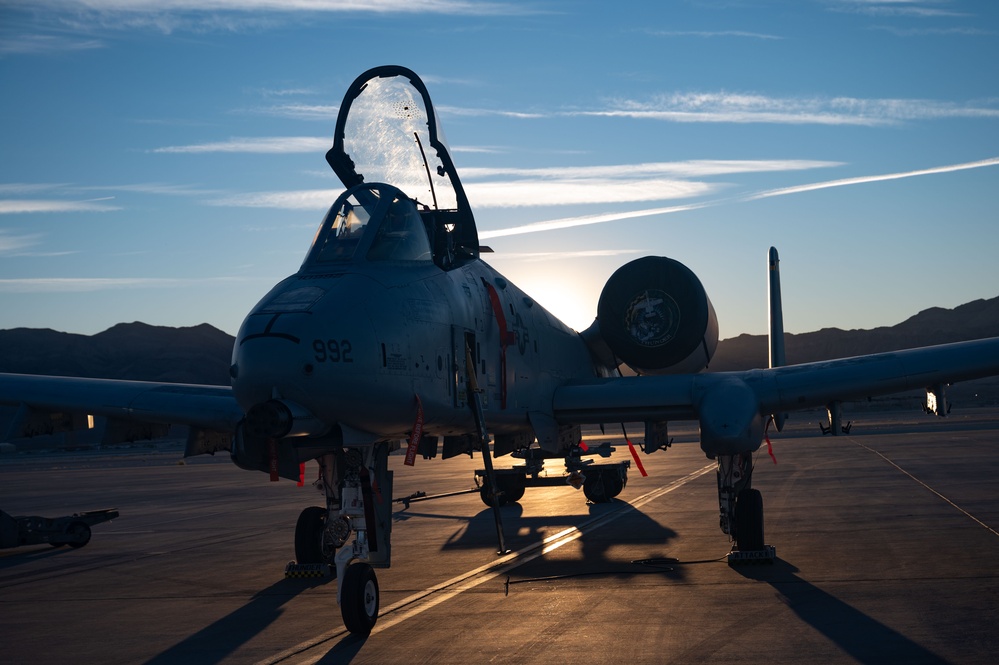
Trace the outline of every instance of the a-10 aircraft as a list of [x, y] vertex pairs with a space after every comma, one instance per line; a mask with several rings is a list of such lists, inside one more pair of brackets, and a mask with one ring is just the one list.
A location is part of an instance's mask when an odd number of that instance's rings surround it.
[[[787, 411], [825, 406], [841, 400], [923, 388], [939, 416], [946, 412], [945, 384], [999, 373], [999, 338], [784, 367], [775, 251], [771, 250], [772, 360], [769, 369], [702, 374], [719, 341], [716, 314], [697, 276], [675, 259], [651, 256], [628, 263], [612, 275], [600, 295], [596, 321], [581, 334], [569, 328], [484, 262], [473, 216], [423, 81], [407, 68], [386, 65], [363, 73], [349, 88], [341, 105], [328, 161], [346, 188], [328, 212], [299, 271], [276, 285], [248, 314], [235, 340], [228, 387], [0, 374], [0, 403], [20, 405], [9, 437], [83, 426], [90, 414], [108, 418], [106, 438], [122, 440], [155, 433], [169, 422], [191, 426], [186, 455], [228, 450], [238, 467], [298, 480], [303, 462], [317, 459], [327, 505], [303, 510], [294, 534], [299, 561], [335, 563], [342, 617], [349, 631], [366, 635], [375, 624], [380, 604], [375, 568], [390, 566], [392, 482], [387, 456], [408, 440], [408, 454], [436, 455], [440, 441], [444, 457], [481, 449], [486, 470], [483, 495], [494, 507], [505, 498], [515, 500], [523, 494], [525, 478], [546, 458], [565, 458], [570, 468], [583, 470], [588, 499], [600, 500], [620, 493], [624, 479], [612, 469], [571, 465], [581, 456], [580, 425], [645, 422], [644, 452], [667, 448], [666, 423], [677, 420], [698, 420], [701, 449], [716, 462], [721, 527], [741, 553], [764, 551], [762, 495], [751, 486], [753, 461], [771, 417], [779, 429]], [[495, 455], [514, 453], [527, 459], [524, 474], [498, 478], [492, 471], [489, 438]], [[638, 374], [621, 376], [622, 364]]]

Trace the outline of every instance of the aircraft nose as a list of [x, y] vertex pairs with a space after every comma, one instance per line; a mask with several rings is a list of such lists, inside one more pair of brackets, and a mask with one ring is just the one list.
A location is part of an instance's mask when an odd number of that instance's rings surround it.
[[368, 311], [369, 302], [377, 299], [379, 284], [358, 275], [347, 274], [327, 279], [304, 279], [297, 275], [276, 286], [246, 318], [236, 339], [230, 373], [234, 395], [250, 422], [251, 418], [267, 430], [281, 431], [287, 423], [311, 419], [315, 420], [303, 434], [316, 434], [319, 419], [329, 427], [354, 414], [361, 399], [371, 397], [360, 393], [370, 380], [373, 359], [380, 358], [379, 341]]
[[[309, 377], [315, 371], [301, 339], [276, 335], [251, 333], [237, 337], [230, 373], [234, 396], [245, 412], [249, 414], [254, 408], [275, 399], [295, 399]], [[274, 419], [281, 420], [280, 414], [272, 414]], [[260, 419], [266, 419], [261, 412]]]

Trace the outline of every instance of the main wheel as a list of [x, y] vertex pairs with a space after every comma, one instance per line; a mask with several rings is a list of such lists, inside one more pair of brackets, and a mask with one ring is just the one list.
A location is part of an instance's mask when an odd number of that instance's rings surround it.
[[67, 535], [75, 539], [67, 543], [73, 548], [80, 548], [88, 544], [91, 538], [91, 529], [85, 522], [72, 522], [67, 529]]
[[609, 502], [612, 497], [605, 483], [604, 474], [602, 471], [592, 471], [587, 473], [583, 486], [584, 495], [591, 503], [598, 503]]
[[509, 474], [497, 477], [497, 483], [503, 492], [504, 503], [510, 503], [519, 501], [524, 496], [526, 485], [524, 476], [517, 474]]
[[625, 481], [622, 477], [621, 473], [616, 471], [609, 471], [604, 474], [604, 482], [608, 500], [617, 497], [623, 490], [625, 485]]
[[[483, 503], [488, 507], [492, 507], [490, 483], [485, 478], [482, 485], [479, 490], [480, 497]], [[497, 502], [500, 507], [506, 504], [508, 500], [508, 496], [506, 492], [501, 492], [497, 497]], [[498, 479], [497, 483], [502, 490], [502, 485]]]
[[368, 635], [376, 623], [379, 607], [379, 591], [378, 584], [374, 571], [370, 565], [360, 562], [352, 564], [347, 567], [342, 581], [341, 596], [341, 613], [345, 627], [353, 634], [362, 635]]
[[735, 535], [738, 551], [756, 551], [763, 550], [765, 542], [764, 537], [763, 503], [761, 493], [755, 489], [743, 489], [737, 496], [735, 508]]
[[327, 509], [316, 506], [304, 508], [297, 521], [295, 532], [295, 551], [297, 563], [308, 564], [331, 563], [324, 560], [322, 549], [322, 540], [327, 514]]

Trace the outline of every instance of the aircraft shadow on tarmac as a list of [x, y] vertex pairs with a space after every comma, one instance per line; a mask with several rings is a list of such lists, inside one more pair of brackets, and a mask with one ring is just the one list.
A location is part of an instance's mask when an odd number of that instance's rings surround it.
[[876, 664], [888, 662], [907, 663], [943, 663], [947, 661], [900, 633], [796, 575], [798, 569], [788, 562], [778, 559], [773, 566], [744, 566], [733, 568], [747, 578], [767, 583], [776, 591], [780, 600], [807, 624], [833, 642], [858, 662]]
[[38, 545], [23, 546], [17, 549], [13, 549], [6, 551], [0, 551], [0, 570], [2, 570], [29, 563], [47, 560], [74, 552], [74, 549], [67, 547], [62, 547], [56, 548], [46, 544]]
[[147, 661], [147, 665], [182, 663], [215, 663], [222, 662], [240, 647], [265, 629], [281, 615], [283, 606], [305, 590], [325, 584], [325, 579], [283, 579], [258, 592], [244, 605]]
[[[584, 527], [595, 518], [617, 513], [612, 522], [603, 525], [598, 529], [586, 532], [579, 538], [580, 555], [567, 560], [563, 555], [554, 560], [550, 557], [540, 557], [519, 568], [523, 573], [518, 577], [530, 577], [594, 575], [618, 575], [625, 576], [643, 573], [657, 572], [679, 578], [683, 574], [670, 566], [635, 565], [629, 560], [616, 560], [608, 551], [616, 545], [648, 545], [662, 552], [677, 535], [675, 531], [660, 524], [639, 510], [629, 510], [624, 502], [614, 500], [608, 503], [588, 504], [585, 511], [572, 515], [542, 516], [525, 517], [523, 507], [517, 502], [501, 507], [506, 547], [514, 551], [537, 544], [546, 537], [571, 527]], [[474, 516], [463, 518], [467, 521], [452, 534], [442, 546], [442, 550], [478, 549], [494, 550], [498, 542], [491, 508], [485, 508]], [[422, 512], [418, 513], [410, 512], [409, 517], [463, 519], [459, 516]], [[658, 554], [652, 553], [647, 558], [656, 558]]]

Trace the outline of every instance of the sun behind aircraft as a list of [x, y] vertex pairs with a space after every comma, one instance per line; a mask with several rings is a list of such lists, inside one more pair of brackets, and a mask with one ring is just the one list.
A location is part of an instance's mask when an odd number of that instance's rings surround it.
[[[751, 485], [754, 453], [760, 448], [768, 419], [781, 426], [785, 411], [825, 406], [839, 400], [925, 388], [939, 415], [946, 413], [943, 385], [999, 373], [999, 338], [797, 366], [783, 366], [779, 292], [772, 280], [771, 305], [775, 350], [770, 369], [702, 375], [719, 341], [716, 314], [698, 278], [677, 260], [650, 256], [628, 263], [612, 275], [600, 295], [596, 322], [580, 334], [569, 328], [482, 260], [475, 223], [423, 81], [407, 68], [386, 65], [361, 74], [345, 94], [327, 160], [347, 188], [328, 212], [299, 271], [276, 285], [248, 314], [236, 338], [231, 365], [231, 388], [0, 374], [0, 402], [20, 406], [9, 437], [87, 426], [87, 414], [107, 417], [106, 442], [153, 435], [172, 422], [191, 426], [186, 455], [228, 450], [238, 467], [298, 480], [303, 462], [317, 460], [327, 505], [303, 510], [294, 533], [299, 562], [335, 563], [342, 617], [349, 631], [366, 635], [375, 624], [380, 604], [375, 568], [390, 566], [392, 476], [387, 457], [408, 439], [408, 454], [435, 456], [441, 443], [444, 457], [480, 450], [486, 467], [483, 497], [493, 505], [503, 551], [498, 503], [520, 498], [528, 478], [544, 458], [566, 458], [568, 470], [583, 471], [586, 496], [595, 501], [613, 497], [623, 488], [624, 474], [612, 465], [581, 465], [580, 424], [645, 422], [644, 452], [668, 448], [666, 423], [673, 420], [698, 420], [701, 449], [716, 462], [721, 527], [745, 558], [773, 556], [764, 544], [762, 497]], [[528, 460], [521, 473], [499, 477], [492, 472], [489, 438], [495, 455], [513, 453]], [[619, 376], [622, 363], [639, 376]], [[771, 250], [771, 275], [776, 278], [776, 252]]]

